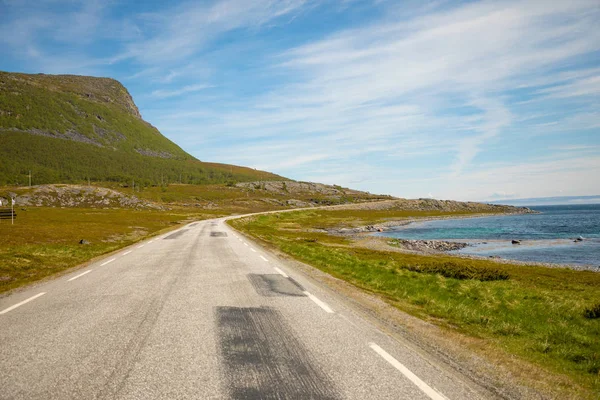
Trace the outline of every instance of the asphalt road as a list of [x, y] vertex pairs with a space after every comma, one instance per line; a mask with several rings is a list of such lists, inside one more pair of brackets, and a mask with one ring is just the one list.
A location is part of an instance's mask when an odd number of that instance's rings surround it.
[[441, 366], [428, 356], [414, 351], [380, 331], [349, 308], [344, 301], [259, 247], [238, 235], [220, 219], [193, 223], [179, 230], [131, 247], [70, 274], [31, 287], [0, 299], [0, 399], [432, 399], [481, 399], [483, 394], [458, 374]]

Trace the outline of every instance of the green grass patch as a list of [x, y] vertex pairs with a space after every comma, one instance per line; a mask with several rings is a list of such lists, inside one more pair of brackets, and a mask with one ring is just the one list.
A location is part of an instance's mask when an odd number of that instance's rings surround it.
[[[297, 259], [373, 293], [379, 294], [391, 304], [406, 312], [468, 335], [484, 339], [503, 351], [539, 365], [552, 373], [563, 374], [585, 389], [577, 395], [592, 398], [600, 391], [600, 319], [598, 319], [600, 291], [600, 274], [594, 272], [496, 263], [492, 261], [465, 259], [443, 255], [431, 256], [355, 248], [347, 238], [330, 236], [315, 229], [327, 226], [339, 226], [341, 220], [362, 224], [390, 217], [393, 212], [385, 216], [375, 213], [340, 210], [313, 210], [263, 216], [230, 221], [232, 226], [269, 243]], [[406, 217], [431, 215], [407, 212]]]
[[404, 265], [401, 267], [409, 270], [423, 273], [438, 274], [447, 278], [452, 278], [462, 280], [473, 279], [483, 281], [505, 280], [509, 279], [509, 274], [505, 271], [496, 268], [486, 267], [482, 267], [473, 263], [448, 261], [442, 262], [431, 262], [431, 259], [430, 262], [421, 264], [411, 265]]

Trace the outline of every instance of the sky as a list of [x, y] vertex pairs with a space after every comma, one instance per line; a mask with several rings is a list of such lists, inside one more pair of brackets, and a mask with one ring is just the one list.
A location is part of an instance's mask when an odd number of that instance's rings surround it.
[[492, 201], [498, 199], [598, 195], [600, 189], [600, 0], [539, 1], [261, 0], [161, 1], [0, 0], [0, 71], [103, 76], [119, 79], [130, 91], [144, 118], [199, 160], [237, 164], [273, 172], [296, 180], [320, 182], [409, 198], [431, 197], [446, 199]]

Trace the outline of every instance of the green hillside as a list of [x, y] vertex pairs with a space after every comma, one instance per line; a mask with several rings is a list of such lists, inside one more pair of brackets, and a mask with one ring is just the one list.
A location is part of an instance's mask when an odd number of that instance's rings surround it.
[[81, 182], [86, 180], [128, 182], [134, 179], [143, 184], [158, 184], [162, 182], [179, 182], [195, 184], [253, 181], [258, 180], [283, 180], [280, 176], [248, 168], [219, 164], [201, 162], [190, 155], [160, 133], [155, 127], [143, 120], [132, 98], [124, 86], [114, 79], [64, 75], [27, 74], [0, 72], [0, 185], [17, 185], [25, 183], [29, 170], [35, 177], [35, 183]]

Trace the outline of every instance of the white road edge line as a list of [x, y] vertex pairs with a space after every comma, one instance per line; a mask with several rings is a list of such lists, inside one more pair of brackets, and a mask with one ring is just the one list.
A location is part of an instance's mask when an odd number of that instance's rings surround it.
[[29, 298], [23, 301], [5, 309], [1, 311], [0, 310], [0, 315], [4, 314], [10, 311], [27, 303], [45, 294], [46, 294], [46, 292], [42, 292]]
[[256, 252], [256, 250], [252, 248], [250, 248], [251, 251]]
[[424, 382], [407, 368], [388, 353], [376, 344], [371, 342], [369, 345], [372, 349], [393, 366], [412, 382], [423, 392], [430, 398], [433, 400], [448, 400], [446, 397], [432, 388]]
[[139, 249], [145, 246], [145, 244], [142, 244], [138, 246], [135, 248]]
[[305, 296], [306, 295], [314, 302], [326, 312], [329, 313], [334, 313], [334, 311], [325, 303], [320, 300], [316, 297], [310, 293], [306, 291], [304, 291]]
[[289, 277], [285, 272], [280, 269], [276, 267], [274, 267], [274, 270], [284, 277], [286, 278], [290, 278]]
[[76, 276], [69, 279], [68, 278], [68, 282], [72, 281], [89, 273], [93, 271], [91, 270], [87, 270], [89, 271], [86, 271]]
[[113, 258], [101, 264], [101, 266], [104, 266], [114, 261], [115, 261], [116, 258]]
[[267, 262], [268, 262], [268, 258], [267, 260], [264, 256], [260, 255], [260, 258]]
[[133, 251], [127, 251], [122, 254], [125, 255], [132, 253], [131, 252]]
[[247, 246], [249, 245], [245, 242], [243, 242], [245, 246]]

